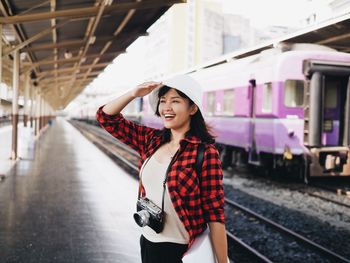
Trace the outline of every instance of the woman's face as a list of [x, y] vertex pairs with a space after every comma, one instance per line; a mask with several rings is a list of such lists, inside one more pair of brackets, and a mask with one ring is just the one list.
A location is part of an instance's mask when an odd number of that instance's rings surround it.
[[158, 110], [163, 121], [165, 128], [176, 130], [184, 133], [188, 131], [190, 127], [190, 123], [191, 115], [195, 114], [198, 108], [194, 104], [190, 106], [189, 100], [180, 96], [175, 89], [170, 89], [167, 93], [160, 97], [159, 106]]

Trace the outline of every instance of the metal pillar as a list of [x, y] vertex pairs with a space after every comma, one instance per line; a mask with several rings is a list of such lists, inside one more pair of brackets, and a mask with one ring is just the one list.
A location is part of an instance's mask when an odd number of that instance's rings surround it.
[[12, 146], [11, 159], [13, 160], [17, 159], [17, 151], [18, 131], [18, 107], [19, 87], [19, 52], [18, 50], [13, 53], [13, 88], [12, 109], [12, 128], [13, 126], [12, 133]]
[[34, 112], [34, 108], [35, 94], [34, 89], [30, 84], [30, 90], [29, 88], [30, 94], [30, 128], [33, 128], [33, 121], [35, 110]]
[[27, 124], [29, 112], [29, 99], [30, 79], [29, 74], [26, 74], [25, 78], [25, 82], [24, 99], [24, 112], [23, 117], [24, 127], [27, 127]]
[[34, 120], [35, 125], [34, 129], [35, 131], [35, 135], [36, 137], [39, 133], [39, 118], [40, 112], [39, 114], [40, 106], [40, 95], [38, 94], [36, 94], [35, 103], [35, 122]]
[[42, 118], [43, 114], [42, 115], [43, 109], [43, 98], [44, 97], [40, 96], [39, 103], [39, 133], [40, 133], [43, 127], [43, 122]]

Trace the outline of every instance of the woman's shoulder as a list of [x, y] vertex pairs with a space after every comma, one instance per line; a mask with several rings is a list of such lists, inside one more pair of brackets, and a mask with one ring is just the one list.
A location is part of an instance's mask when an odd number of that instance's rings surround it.
[[219, 158], [219, 152], [216, 146], [214, 145], [216, 144], [208, 143], [201, 143], [203, 144], [204, 152], [204, 156], [207, 157], [212, 157]]
[[214, 143], [202, 142], [200, 143], [205, 147], [203, 148], [207, 151], [217, 151], [217, 148], [215, 144]]

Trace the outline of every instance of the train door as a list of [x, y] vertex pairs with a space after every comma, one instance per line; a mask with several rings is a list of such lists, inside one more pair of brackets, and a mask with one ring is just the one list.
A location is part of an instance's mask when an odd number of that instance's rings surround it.
[[349, 126], [350, 104], [350, 85], [349, 81], [350, 71], [350, 64], [342, 63], [334, 63], [318, 61], [307, 61], [304, 65], [304, 72], [309, 80], [306, 91], [305, 120], [304, 129], [305, 143], [310, 150], [309, 155], [311, 163], [310, 168], [310, 176], [321, 176], [350, 175]]
[[338, 76], [322, 74], [317, 72], [312, 75], [310, 86], [310, 114], [309, 118], [310, 126], [310, 133], [308, 142], [309, 146], [321, 147], [334, 146], [344, 146], [346, 136], [345, 132], [345, 128], [348, 129], [347, 127], [346, 114], [348, 106], [348, 84], [349, 80], [347, 76]]
[[324, 89], [324, 103], [323, 126], [323, 130], [321, 136], [321, 140], [322, 146], [342, 146], [344, 138], [345, 119], [345, 109], [347, 93], [347, 84], [348, 80], [347, 77], [341, 76], [335, 76], [323, 75]]

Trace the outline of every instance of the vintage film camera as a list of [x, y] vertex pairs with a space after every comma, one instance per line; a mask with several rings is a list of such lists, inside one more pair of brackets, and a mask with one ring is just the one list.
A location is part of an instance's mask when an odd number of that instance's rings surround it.
[[137, 201], [137, 211], [133, 216], [135, 220], [136, 223], [141, 227], [143, 227], [147, 225], [151, 228], [157, 233], [159, 233], [163, 230], [164, 224], [164, 213], [161, 208], [160, 208], [150, 200], [147, 198], [139, 198]]

